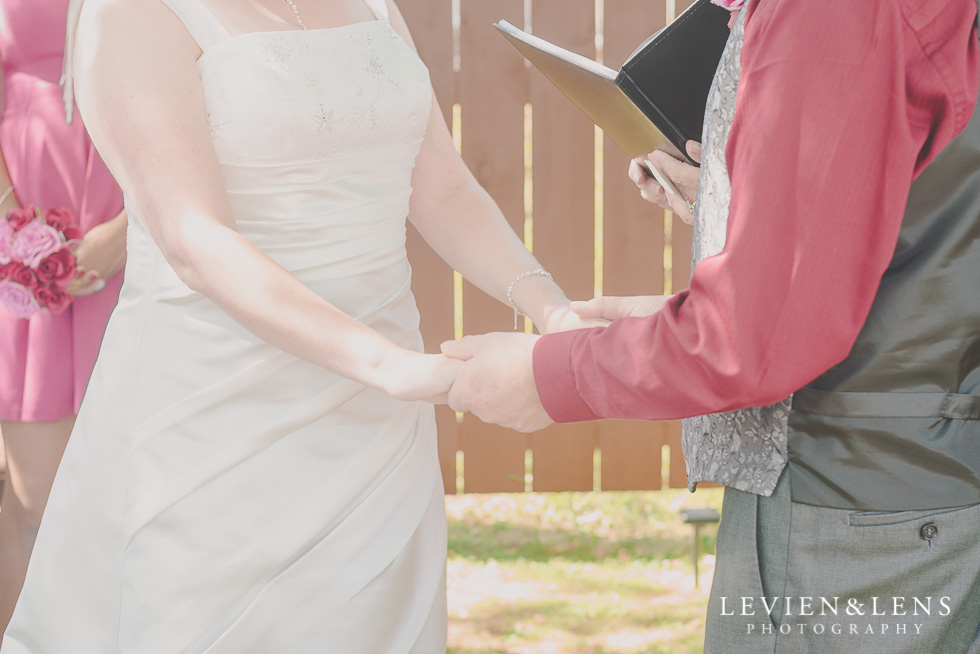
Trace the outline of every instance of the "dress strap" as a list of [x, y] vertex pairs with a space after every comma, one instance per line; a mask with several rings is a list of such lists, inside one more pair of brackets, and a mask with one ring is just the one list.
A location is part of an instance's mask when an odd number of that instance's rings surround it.
[[389, 22], [389, 14], [387, 4], [387, 0], [364, 0], [365, 3], [374, 14], [377, 19], [384, 22]]
[[82, 5], [82, 0], [70, 0], [67, 11], [66, 28], [64, 43], [62, 76], [59, 81], [63, 88], [63, 103], [65, 111], [66, 122], [70, 125], [73, 121], [74, 111], [73, 66], [73, 53], [75, 38], [75, 33]]
[[161, 0], [181, 21], [202, 50], [206, 51], [216, 44], [230, 39], [230, 33], [201, 0]]

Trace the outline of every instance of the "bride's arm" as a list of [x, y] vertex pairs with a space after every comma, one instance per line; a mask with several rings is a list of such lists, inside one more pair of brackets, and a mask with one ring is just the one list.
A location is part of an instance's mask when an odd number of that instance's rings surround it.
[[201, 51], [173, 14], [159, 0], [87, 0], [79, 22], [75, 59], [77, 100], [91, 137], [134, 208], [176, 273], [189, 287], [208, 297], [239, 323], [269, 343], [341, 375], [405, 399], [442, 399], [455, 375], [455, 365], [440, 356], [411, 353], [327, 303], [238, 232], [208, 130], [202, 89], [195, 62]]
[[[507, 303], [507, 289], [521, 274], [541, 267], [511, 228], [495, 203], [474, 178], [456, 151], [434, 95], [433, 104], [425, 136], [412, 178], [411, 221], [436, 253], [474, 285], [501, 302]], [[545, 333], [580, 327], [594, 326], [569, 310], [570, 302], [558, 285], [545, 277], [534, 275], [522, 279], [513, 289], [514, 303]], [[408, 29], [394, 4], [389, 0], [388, 4], [392, 25], [414, 49]]]

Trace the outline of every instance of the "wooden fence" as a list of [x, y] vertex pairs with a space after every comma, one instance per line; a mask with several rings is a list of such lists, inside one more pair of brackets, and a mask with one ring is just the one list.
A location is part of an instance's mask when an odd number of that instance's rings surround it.
[[[689, 0], [401, 0], [400, 5], [430, 72], [442, 110], [466, 162], [537, 257], [572, 299], [587, 299], [598, 293], [609, 295], [656, 294], [686, 287], [690, 272], [690, 229], [670, 214], [641, 200], [626, 174], [628, 158], [500, 36], [491, 24], [501, 18], [569, 49], [617, 68], [646, 37], [658, 30], [689, 4]], [[469, 414], [459, 418], [445, 407], [438, 407], [440, 456], [447, 493], [476, 492], [655, 489], [686, 486], [678, 423], [612, 421], [556, 426], [528, 435], [485, 424]], [[427, 351], [438, 351], [439, 343], [454, 336], [512, 330], [512, 312], [462, 280], [433, 254], [418, 235], [411, 232], [409, 247]]]

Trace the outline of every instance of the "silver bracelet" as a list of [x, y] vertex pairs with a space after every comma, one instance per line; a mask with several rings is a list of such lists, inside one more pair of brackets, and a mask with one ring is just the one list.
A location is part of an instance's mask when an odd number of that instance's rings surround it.
[[531, 276], [542, 276], [553, 281], [553, 277], [550, 273], [543, 269], [539, 268], [534, 270], [527, 271], [519, 275], [509, 286], [507, 292], [507, 298], [508, 302], [514, 311], [514, 328], [518, 329], [518, 318], [526, 315], [517, 306], [514, 302], [512, 295], [515, 285], [522, 280]]
[[13, 185], [10, 185], [3, 193], [0, 197], [0, 204], [7, 200], [10, 195], [14, 190]]

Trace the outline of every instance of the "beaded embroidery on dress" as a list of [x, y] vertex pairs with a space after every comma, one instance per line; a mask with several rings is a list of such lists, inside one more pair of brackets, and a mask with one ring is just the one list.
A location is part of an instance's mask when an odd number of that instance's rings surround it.
[[[771, 494], [787, 461], [787, 436], [791, 399], [770, 406], [694, 417], [683, 420], [682, 439], [690, 490], [694, 491], [699, 481], [708, 481], [767, 496]], [[692, 268], [705, 258], [718, 254], [724, 249], [731, 192], [725, 152], [729, 132], [734, 116], [740, 69], [740, 56], [747, 10], [743, 9], [734, 27], [709, 93], [703, 137], [703, 154], [692, 243]]]
[[[320, 30], [277, 33], [244, 34], [216, 45], [203, 54], [199, 63], [208, 112], [208, 124], [220, 160], [229, 162], [317, 160], [385, 145], [394, 133], [402, 144], [418, 139], [424, 131], [428, 117], [429, 96], [427, 69], [388, 24], [369, 21], [334, 29], [329, 39]], [[239, 39], [255, 42], [244, 55]]]

